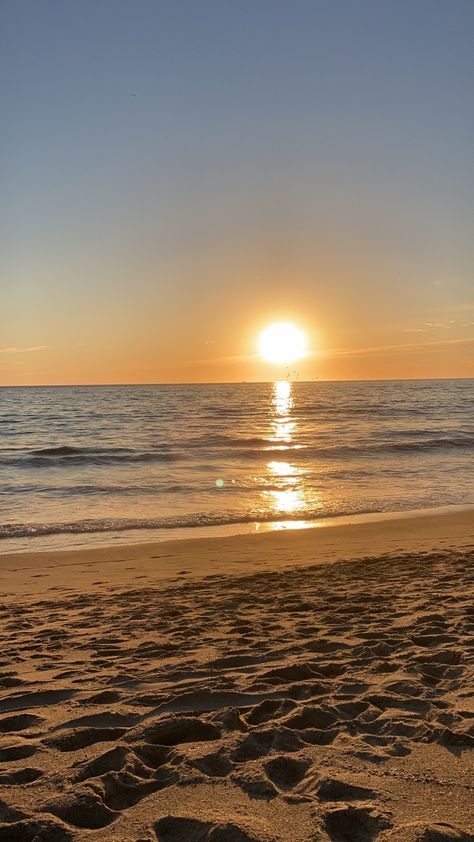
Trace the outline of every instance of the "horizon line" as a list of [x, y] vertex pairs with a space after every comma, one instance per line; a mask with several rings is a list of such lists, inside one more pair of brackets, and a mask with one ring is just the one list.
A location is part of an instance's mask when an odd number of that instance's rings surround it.
[[395, 382], [412, 382], [461, 381], [467, 381], [474, 380], [474, 376], [456, 376], [452, 377], [374, 378], [350, 378], [328, 379], [321, 378], [303, 379], [278, 378], [267, 380], [206, 381], [180, 381], [128, 382], [66, 383], [16, 384], [0, 384], [0, 389], [23, 388], [71, 388], [111, 387], [176, 386], [190, 386], [241, 385], [269, 385], [278, 382], [284, 382], [305, 384], [318, 383], [344, 383]]

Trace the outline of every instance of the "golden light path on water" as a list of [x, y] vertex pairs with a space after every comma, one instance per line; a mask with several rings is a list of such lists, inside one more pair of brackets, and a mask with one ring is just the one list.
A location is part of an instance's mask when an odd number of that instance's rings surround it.
[[[272, 489], [265, 493], [266, 503], [278, 515], [292, 515], [292, 521], [279, 521], [272, 524], [271, 528], [280, 529], [289, 527], [300, 528], [311, 525], [303, 521], [293, 520], [294, 516], [305, 511], [306, 505], [304, 490], [304, 481], [305, 469], [289, 462], [278, 459], [274, 459], [266, 464], [270, 479], [277, 480], [278, 489]], [[293, 414], [294, 402], [292, 384], [288, 381], [279, 381], [274, 384], [274, 390], [272, 400], [273, 415], [272, 420], [271, 451], [280, 451], [286, 454], [292, 450], [299, 447], [295, 440], [297, 433], [297, 423]], [[315, 500], [311, 500], [314, 506]]]

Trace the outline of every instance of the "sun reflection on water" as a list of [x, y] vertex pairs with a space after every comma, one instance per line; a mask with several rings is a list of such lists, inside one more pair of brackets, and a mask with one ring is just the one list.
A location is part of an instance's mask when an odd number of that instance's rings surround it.
[[270, 494], [272, 498], [272, 507], [275, 511], [290, 514], [300, 511], [304, 508], [304, 499], [301, 489], [288, 488], [290, 489], [278, 491], [271, 491]]
[[287, 416], [292, 408], [293, 407], [292, 384], [288, 381], [279, 381], [274, 384], [273, 404], [275, 409], [275, 414], [278, 416]]
[[292, 384], [287, 381], [279, 381], [274, 384], [274, 392], [272, 400], [274, 415], [272, 422], [273, 432], [272, 440], [278, 445], [287, 444], [291, 444], [295, 430], [295, 423], [290, 414], [293, 407]]
[[272, 461], [267, 464], [267, 468], [275, 475], [290, 484], [298, 483], [298, 474], [303, 473], [303, 470], [291, 465], [287, 462], [277, 461]]
[[[276, 512], [283, 514], [294, 514], [305, 509], [304, 491], [301, 481], [304, 470], [286, 461], [273, 460], [266, 465], [270, 474], [278, 483], [278, 488], [270, 490], [266, 493], [266, 503]], [[291, 413], [294, 407], [294, 402], [291, 383], [287, 381], [275, 382], [272, 400], [273, 416], [271, 421], [273, 434], [272, 440], [280, 446], [272, 449], [286, 450], [285, 445], [294, 447], [294, 438], [297, 432], [296, 422]]]

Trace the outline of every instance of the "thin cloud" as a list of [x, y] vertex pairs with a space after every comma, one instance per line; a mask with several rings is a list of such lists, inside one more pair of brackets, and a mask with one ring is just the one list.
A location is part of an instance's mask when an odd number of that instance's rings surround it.
[[420, 343], [410, 343], [394, 345], [376, 346], [367, 348], [351, 349], [336, 349], [327, 351], [325, 356], [333, 358], [341, 357], [364, 356], [373, 356], [388, 354], [420, 352], [429, 352], [451, 347], [474, 346], [474, 337], [467, 339], [462, 339], [442, 340]]
[[49, 347], [46, 345], [39, 345], [41, 346], [20, 347], [12, 346], [4, 348], [0, 348], [0, 353], [7, 354], [14, 354], [23, 353], [36, 352], [44, 350]]
[[402, 331], [404, 333], [412, 334], [413, 333], [426, 333], [428, 329], [424, 327], [420, 327], [422, 328], [407, 328]]
[[435, 330], [447, 330], [463, 328], [468, 328], [474, 326], [474, 322], [468, 322], [451, 319], [445, 322], [425, 322], [422, 326], [403, 329], [403, 333], [426, 333]]
[[225, 364], [249, 361], [256, 361], [261, 358], [257, 355], [235, 355], [231, 356], [225, 356], [201, 359], [193, 360], [189, 360], [182, 364], [185, 367], [192, 367], [219, 364]]

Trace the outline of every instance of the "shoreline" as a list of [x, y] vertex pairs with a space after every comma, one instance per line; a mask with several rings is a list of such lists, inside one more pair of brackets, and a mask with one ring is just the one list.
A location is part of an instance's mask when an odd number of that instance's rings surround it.
[[342, 559], [349, 560], [401, 552], [424, 552], [450, 544], [467, 548], [474, 544], [474, 513], [472, 509], [451, 511], [447, 507], [437, 511], [390, 513], [384, 518], [376, 516], [357, 521], [351, 518], [342, 523], [336, 518], [314, 523], [308, 528], [293, 528], [218, 536], [202, 537], [78, 548], [14, 552], [0, 555], [0, 589], [18, 592], [25, 583], [25, 574], [38, 592], [47, 590], [56, 571], [67, 567], [73, 583], [78, 576], [77, 586], [89, 584], [102, 564], [106, 565], [108, 579], [116, 584], [130, 584], [132, 563], [135, 577], [150, 576], [154, 581], [173, 579], [177, 576], [205, 577], [211, 575], [225, 575], [246, 574], [268, 569], [329, 563]]
[[[328, 515], [310, 519], [250, 520], [216, 524], [154, 528], [129, 528], [81, 532], [69, 531], [47, 533], [0, 539], [0, 557], [13, 554], [63, 552], [70, 550], [86, 551], [116, 546], [126, 547], [138, 545], [147, 545], [189, 540], [231, 537], [242, 535], [254, 535], [273, 532], [329, 527], [430, 516], [437, 516], [460, 512], [474, 512], [474, 502], [418, 508], [383, 511], [368, 511], [352, 514]], [[21, 543], [25, 544], [19, 548], [10, 546]], [[30, 548], [33, 543], [34, 549]]]
[[80, 531], [70, 530], [33, 533], [0, 538], [0, 561], [3, 556], [20, 555], [32, 552], [37, 553], [64, 552], [68, 550], [78, 550], [85, 551], [117, 546], [127, 547], [137, 545], [192, 540], [200, 538], [208, 539], [246, 535], [254, 535], [273, 532], [329, 527], [428, 516], [436, 516], [460, 512], [474, 512], [474, 501], [467, 502], [405, 509], [364, 511], [350, 514], [328, 514], [310, 518], [292, 518], [273, 520], [257, 520], [253, 519], [170, 527], [129, 527]]

